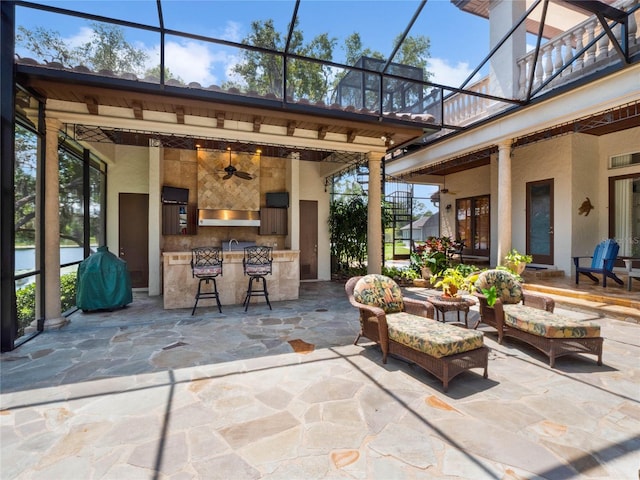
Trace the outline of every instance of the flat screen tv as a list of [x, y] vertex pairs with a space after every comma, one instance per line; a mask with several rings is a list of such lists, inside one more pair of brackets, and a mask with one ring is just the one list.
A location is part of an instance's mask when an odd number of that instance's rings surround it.
[[190, 189], [167, 186], [163, 186], [161, 199], [162, 203], [177, 204], [188, 204], [189, 190]]
[[288, 192], [270, 192], [266, 194], [266, 206], [274, 208], [288, 208], [289, 204], [289, 196]]

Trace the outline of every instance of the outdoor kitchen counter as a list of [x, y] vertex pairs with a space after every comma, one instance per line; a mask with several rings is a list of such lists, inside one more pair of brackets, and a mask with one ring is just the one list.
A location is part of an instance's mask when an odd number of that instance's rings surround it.
[[[163, 252], [163, 300], [165, 309], [192, 308], [195, 302], [195, 296], [198, 284], [198, 278], [193, 278], [190, 265], [191, 257], [191, 252]], [[273, 257], [272, 274], [266, 277], [270, 302], [297, 299], [299, 294], [299, 250], [273, 250]], [[249, 277], [244, 275], [242, 261], [244, 255], [242, 251], [224, 251], [223, 256], [223, 275], [216, 278], [220, 301], [222, 305], [242, 304], [248, 287]], [[198, 303], [198, 308], [206, 306], [215, 306], [215, 299], [201, 299]], [[253, 297], [252, 302], [265, 302], [264, 297]], [[203, 288], [208, 287], [203, 283]]]

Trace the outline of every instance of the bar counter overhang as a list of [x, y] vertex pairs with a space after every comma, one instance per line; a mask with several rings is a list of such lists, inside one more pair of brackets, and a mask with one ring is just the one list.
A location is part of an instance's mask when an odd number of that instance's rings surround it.
[[[192, 256], [191, 252], [163, 252], [163, 300], [165, 309], [192, 308], [195, 302], [195, 296], [198, 284], [198, 278], [193, 278], [190, 264]], [[270, 302], [297, 299], [299, 295], [299, 250], [273, 250], [273, 257], [272, 274], [267, 277]], [[248, 287], [249, 277], [244, 274], [242, 261], [244, 255], [244, 251], [225, 251], [223, 255], [223, 275], [216, 278], [221, 305], [237, 305], [242, 304]], [[218, 313], [214, 299], [201, 299], [198, 304], [198, 311], [202, 307], [212, 307]], [[264, 298], [254, 297], [252, 303], [265, 302]]]

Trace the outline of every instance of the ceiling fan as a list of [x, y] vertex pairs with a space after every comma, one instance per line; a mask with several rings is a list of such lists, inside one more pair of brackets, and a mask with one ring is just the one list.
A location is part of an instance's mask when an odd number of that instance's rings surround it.
[[254, 178], [248, 173], [243, 171], [239, 171], [236, 167], [232, 165], [231, 160], [231, 148], [227, 146], [227, 150], [229, 153], [229, 165], [224, 168], [224, 172], [227, 173], [222, 177], [224, 181], [225, 180], [230, 179], [233, 175], [246, 180], [250, 180]]
[[447, 194], [447, 193], [455, 195], [457, 192], [450, 191], [450, 190], [446, 188], [446, 174], [443, 178], [443, 184], [442, 188], [440, 188], [438, 193], [440, 193]]

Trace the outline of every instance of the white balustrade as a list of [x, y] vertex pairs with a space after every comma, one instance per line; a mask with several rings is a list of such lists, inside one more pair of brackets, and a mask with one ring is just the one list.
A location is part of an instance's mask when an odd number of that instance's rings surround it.
[[[518, 68], [518, 94], [521, 99], [525, 98], [531, 77], [533, 75], [533, 92], [554, 76], [553, 81], [544, 87], [543, 91], [557, 86], [562, 83], [605, 67], [614, 61], [618, 61], [617, 51], [596, 17], [592, 16], [572, 29], [542, 44], [535, 66], [533, 64], [535, 56], [534, 50], [516, 60], [514, 68]], [[443, 108], [444, 124], [463, 125], [481, 117], [489, 111], [501, 108], [507, 104], [484, 98], [457, 93], [445, 98]], [[628, 44], [630, 49], [638, 49], [640, 42], [637, 31], [637, 24], [640, 17], [640, 9], [628, 18]], [[489, 85], [490, 77], [486, 77], [465, 88], [470, 91], [487, 94], [490, 90]], [[622, 0], [612, 6], [627, 11], [639, 4], [640, 0]], [[619, 42], [622, 29], [619, 25], [612, 30]], [[602, 34], [601, 38], [592, 44], [593, 40]], [[587, 45], [591, 46], [582, 52]], [[573, 59], [580, 51], [582, 53]]]

